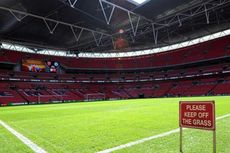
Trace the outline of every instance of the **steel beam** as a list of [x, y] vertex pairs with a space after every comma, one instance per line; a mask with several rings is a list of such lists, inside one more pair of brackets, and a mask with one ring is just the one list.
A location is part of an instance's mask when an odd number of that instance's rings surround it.
[[149, 22], [153, 22], [153, 20], [147, 18], [138, 14], [134, 13], [134, 12], [120, 6], [110, 2], [106, 0], [98, 0], [100, 1], [115, 7], [128, 13], [138, 16], [140, 16], [140, 18], [144, 19]]
[[68, 0], [69, 3], [72, 8], [74, 8], [76, 3], [77, 3], [78, 0], [74, 0], [74, 2], [73, 2], [70, 0]]
[[97, 46], [99, 46], [101, 43], [101, 39], [102, 41], [103, 34], [99, 34], [99, 35], [98, 39], [99, 38], [98, 40], [95, 32], [92, 32], [93, 37]]
[[80, 33], [77, 35], [74, 29], [75, 28], [71, 26], [71, 29], [76, 41], [78, 42], [82, 34], [83, 30], [84, 29], [80, 29]]
[[39, 19], [44, 21], [44, 19], [47, 23], [47, 21], [56, 23], [71, 27], [77, 28], [79, 29], [83, 29], [85, 31], [94, 32], [105, 35], [106, 36], [112, 36], [109, 34], [98, 31], [83, 27], [68, 23], [61, 21], [56, 20], [44, 17], [34, 14], [30, 13], [17, 10], [1, 6], [0, 5], [0, 9], [3, 10], [11, 12], [20, 14], [28, 16]]
[[12, 11], [9, 12], [16, 18], [16, 20], [20, 22], [20, 21], [24, 19], [27, 15], [23, 15], [22, 17], [19, 17]]
[[109, 19], [106, 13], [103, 5], [103, 1], [101, 0], [99, 0], [99, 3], [102, 9], [103, 14], [105, 18], [107, 24], [110, 24], [111, 19], [113, 15], [115, 8], [114, 4], [113, 6], [112, 4], [112, 9], [109, 15]]
[[132, 20], [132, 18], [130, 12], [128, 12], [129, 19], [131, 26], [133, 34], [134, 38], [135, 37], [138, 29], [140, 20], [140, 16], [138, 16], [138, 17], [136, 25], [135, 26]]
[[57, 27], [59, 23], [57, 22], [56, 21], [54, 27], [51, 27], [45, 19], [44, 18], [44, 22], [48, 29], [51, 34], [53, 34], [53, 33]]
[[152, 28], [154, 40], [155, 46], [158, 42], [158, 30], [155, 30], [155, 26], [156, 25], [152, 24]]
[[[183, 12], [178, 13], [173, 16], [167, 17], [169, 18], [165, 18], [162, 20], [157, 20], [150, 25], [154, 24], [155, 26], [155, 31], [158, 30], [158, 31], [164, 28], [168, 28], [170, 26], [177, 24], [179, 24], [179, 27], [182, 26], [182, 22], [198, 15], [204, 14], [205, 16], [206, 14], [206, 19], [207, 25], [209, 22], [209, 16], [208, 11], [214, 10], [215, 9], [224, 5], [226, 5], [230, 4], [230, 0], [221, 0], [215, 1], [217, 0], [213, 0], [211, 1], [205, 2], [200, 5], [196, 6], [197, 7], [192, 7], [190, 11], [190, 9], [186, 10]], [[138, 36], [147, 33], [151, 32], [152, 31], [147, 31], [147, 32], [139, 34], [136, 35]], [[128, 29], [125, 30], [127, 31], [132, 30], [132, 28]], [[206, 9], [204, 9], [204, 7], [206, 4]], [[147, 26], [151, 26], [149, 25], [147, 25]], [[119, 33], [114, 34], [115, 35]], [[140, 25], [139, 27], [141, 28]], [[144, 26], [143, 24], [142, 26]]]
[[[85, 10], [82, 10], [77, 7], [75, 7], [76, 5], [73, 7], [72, 6], [73, 9], [85, 15], [86, 15], [91, 18], [98, 21], [98, 22], [103, 23], [104, 23], [104, 20], [102, 20], [94, 16], [89, 13], [84, 11]], [[70, 6], [71, 7], [70, 3], [68, 1], [62, 0], [58, 0], [61, 2], [66, 5]]]
[[207, 23], [208, 25], [210, 23], [209, 19], [209, 15], [206, 5], [204, 5], [204, 9]]

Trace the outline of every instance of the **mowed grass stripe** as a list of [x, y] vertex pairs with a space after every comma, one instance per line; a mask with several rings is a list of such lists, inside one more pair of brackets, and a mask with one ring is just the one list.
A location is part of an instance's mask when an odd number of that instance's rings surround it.
[[8, 131], [4, 128], [5, 127], [0, 126], [0, 153], [32, 153], [34, 152], [23, 143]]
[[[112, 153], [179, 153], [179, 133], [180, 132], [169, 135], [169, 136], [156, 139], [130, 147], [115, 151]], [[186, 129], [183, 133], [183, 149], [184, 153], [209, 153], [213, 152], [213, 133], [214, 132], [210, 131], [195, 129]], [[226, 117], [228, 118], [223, 118], [217, 121], [217, 132], [216, 130], [217, 136], [217, 153], [229, 153], [230, 151], [230, 142], [229, 144], [230, 132], [229, 128], [230, 122], [230, 117]]]
[[4, 127], [5, 128], [20, 140], [27, 146], [32, 149], [35, 153], [47, 153], [46, 151], [38, 146], [33, 142], [20, 133], [19, 133], [12, 128], [4, 122], [0, 120], [0, 125]]
[[[111, 148], [101, 151], [97, 152], [98, 153], [109, 153], [119, 150], [126, 148], [131, 147], [135, 145], [136, 145], [147, 142], [148, 141], [164, 137], [171, 135], [175, 133], [178, 133], [180, 129], [179, 128], [163, 133], [149, 137], [134, 141], [124, 144], [122, 144], [122, 145]], [[224, 119], [225, 118], [230, 117], [230, 114], [227, 114], [216, 118], [216, 120]], [[188, 128], [184, 128], [185, 131]]]
[[67, 152], [90, 153], [95, 152], [123, 144], [143, 138], [162, 133], [178, 128], [178, 102], [181, 100], [215, 100], [216, 102], [217, 116], [221, 116], [230, 112], [230, 102], [229, 104], [230, 97], [195, 97], [193, 98], [168, 98], [148, 99], [126, 100], [111, 102], [76, 103], [70, 104], [56, 104], [48, 105], [26, 106], [0, 108], [0, 118], [12, 127], [46, 150], [51, 153], [61, 152]]

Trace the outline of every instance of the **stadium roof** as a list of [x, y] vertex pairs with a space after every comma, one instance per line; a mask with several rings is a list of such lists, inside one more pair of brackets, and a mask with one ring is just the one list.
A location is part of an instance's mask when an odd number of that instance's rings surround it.
[[[230, 0], [182, 0], [148, 0], [141, 5], [135, 5], [129, 0], [50, 0], [46, 1], [36, 0], [0, 0], [0, 36], [1, 42], [10, 43], [26, 46], [34, 51], [39, 52], [41, 48], [66, 51], [77, 54], [82, 53], [93, 53], [114, 52], [115, 48], [114, 42], [117, 38], [121, 37], [128, 41], [128, 47], [124, 49], [116, 51], [117, 52], [127, 52], [160, 47], [169, 46], [173, 44], [190, 40], [217, 32], [225, 30], [230, 28]], [[118, 33], [121, 28], [125, 33]]]
[[189, 46], [198, 44], [215, 39], [223, 37], [228, 36], [230, 35], [230, 29], [215, 33], [205, 36], [195, 39], [175, 44], [162, 47], [155, 48], [151, 49], [146, 49], [137, 51], [129, 52], [104, 52], [100, 53], [88, 52], [82, 52], [78, 54], [75, 54], [69, 51], [61, 51], [46, 49], [41, 49], [29, 48], [24, 46], [16, 45], [17, 44], [2, 43], [0, 46], [0, 48], [18, 51], [31, 53], [35, 53], [49, 55], [61, 56], [70, 57], [76, 57], [95, 58], [112, 58], [129, 57], [145, 55], [149, 55], [150, 54], [163, 52], [170, 51], [176, 49], [183, 48]]
[[145, 3], [149, 1], [150, 0], [127, 0], [130, 2], [135, 4], [136, 5], [140, 5]]

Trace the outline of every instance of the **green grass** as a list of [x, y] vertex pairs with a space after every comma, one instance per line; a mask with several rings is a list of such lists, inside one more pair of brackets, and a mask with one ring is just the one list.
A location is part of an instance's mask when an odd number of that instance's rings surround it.
[[10, 133], [4, 128], [0, 126], [0, 153], [11, 153], [15, 152], [20, 153], [33, 153], [33, 151], [32, 151], [26, 146], [19, 140]]
[[[0, 108], [0, 120], [2, 120], [43, 148], [50, 153], [91, 153], [113, 147], [150, 136], [165, 132], [178, 128], [178, 108], [180, 100], [216, 100], [216, 113], [218, 117], [230, 113], [230, 97], [199, 97], [197, 98], [173, 98], [151, 99], [126, 100], [120, 101], [101, 102], [81, 103], [59, 104], [43, 105], [8, 107], [4, 107]], [[128, 148], [116, 151], [120, 153], [150, 153], [154, 152], [165, 153], [177, 153], [179, 148], [179, 134], [177, 133], [166, 137], [153, 140]], [[212, 142], [211, 144], [212, 133], [205, 131], [191, 129], [184, 131], [184, 148], [186, 153], [207, 153], [211, 152]], [[0, 152], [32, 152], [26, 146], [2, 127], [0, 125]], [[230, 153], [230, 145], [229, 141], [230, 135], [230, 118], [217, 121], [217, 145], [218, 153]]]

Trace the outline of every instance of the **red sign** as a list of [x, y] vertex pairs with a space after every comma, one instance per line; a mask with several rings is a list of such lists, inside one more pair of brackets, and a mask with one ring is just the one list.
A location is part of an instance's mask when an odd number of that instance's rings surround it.
[[209, 130], [215, 130], [215, 105], [214, 101], [208, 101], [194, 102], [190, 102], [182, 101], [180, 102], [179, 117], [180, 127], [193, 128]]

